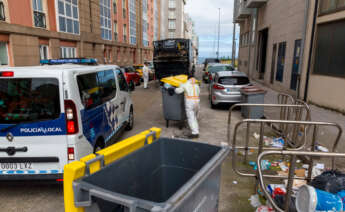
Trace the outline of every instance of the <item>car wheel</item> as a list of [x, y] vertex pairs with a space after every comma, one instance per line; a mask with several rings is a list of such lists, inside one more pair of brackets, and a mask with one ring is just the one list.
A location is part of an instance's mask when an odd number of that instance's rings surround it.
[[98, 139], [94, 147], [94, 153], [95, 153], [103, 149], [105, 146], [103, 139]]
[[131, 107], [129, 115], [129, 118], [128, 123], [125, 129], [126, 130], [128, 131], [133, 129], [134, 123], [134, 117], [133, 108]]
[[130, 81], [129, 86], [132, 91], [136, 90], [135, 89], [135, 85], [133, 81]]

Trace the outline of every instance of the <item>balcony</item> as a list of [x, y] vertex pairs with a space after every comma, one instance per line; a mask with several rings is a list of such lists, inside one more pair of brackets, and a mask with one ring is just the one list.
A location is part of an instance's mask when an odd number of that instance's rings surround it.
[[247, 0], [247, 2], [246, 7], [249, 8], [259, 8], [263, 6], [263, 5], [267, 3], [267, 0]]
[[248, 0], [235, 0], [234, 3], [234, 22], [238, 23], [244, 21], [244, 19], [248, 18], [252, 13], [252, 9], [246, 7], [247, 1]]
[[46, 23], [45, 14], [41, 12], [35, 11], [34, 12], [34, 21], [35, 27], [46, 28]]

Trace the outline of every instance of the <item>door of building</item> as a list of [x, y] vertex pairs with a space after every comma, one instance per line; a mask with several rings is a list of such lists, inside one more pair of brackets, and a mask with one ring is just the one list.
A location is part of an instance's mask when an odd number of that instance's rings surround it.
[[268, 36], [268, 30], [267, 28], [262, 30], [259, 33], [259, 40], [260, 38], [259, 45], [259, 79], [264, 79], [264, 77], [266, 66], [266, 56], [267, 52]]
[[291, 76], [290, 89], [295, 90], [297, 89], [298, 82], [299, 70], [300, 57], [301, 49], [301, 41], [300, 39], [295, 41], [294, 54], [292, 68]]
[[272, 57], [271, 72], [270, 79], [270, 83], [273, 84], [274, 82], [274, 77], [276, 61], [277, 45], [278, 44], [274, 44], [273, 46]]

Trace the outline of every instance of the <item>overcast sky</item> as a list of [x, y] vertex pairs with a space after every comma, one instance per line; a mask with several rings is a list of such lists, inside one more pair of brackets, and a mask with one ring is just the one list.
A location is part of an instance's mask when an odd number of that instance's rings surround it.
[[233, 0], [187, 0], [185, 8], [185, 12], [189, 14], [193, 20], [195, 24], [195, 30], [199, 38], [199, 52], [201, 57], [210, 57], [215, 56], [217, 49], [217, 30], [219, 13], [218, 12], [218, 8], [221, 8], [221, 27], [220, 50], [220, 55], [222, 56], [227, 55], [231, 56], [232, 45], [233, 21]]

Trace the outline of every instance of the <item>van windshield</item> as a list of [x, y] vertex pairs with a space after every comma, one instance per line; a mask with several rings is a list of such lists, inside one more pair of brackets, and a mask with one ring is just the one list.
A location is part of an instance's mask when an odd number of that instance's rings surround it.
[[58, 80], [53, 78], [18, 78], [14, 79], [0, 79], [0, 124], [14, 124], [22, 122], [28, 122], [52, 119], [57, 119], [60, 115], [60, 104]]
[[244, 85], [249, 84], [249, 79], [246, 77], [223, 77], [219, 78], [219, 83], [223, 85]]

